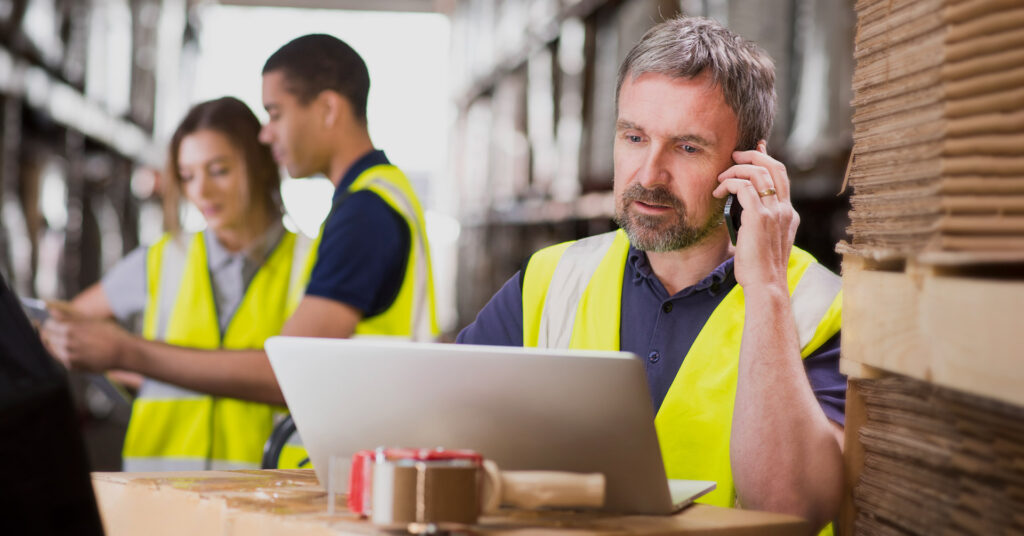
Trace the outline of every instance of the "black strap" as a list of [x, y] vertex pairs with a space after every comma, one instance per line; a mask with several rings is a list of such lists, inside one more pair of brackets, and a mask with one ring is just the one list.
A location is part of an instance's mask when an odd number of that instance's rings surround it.
[[261, 469], [274, 469], [278, 468], [280, 455], [286, 443], [297, 430], [291, 415], [289, 413], [275, 425], [268, 440], [265, 444], [261, 464]]

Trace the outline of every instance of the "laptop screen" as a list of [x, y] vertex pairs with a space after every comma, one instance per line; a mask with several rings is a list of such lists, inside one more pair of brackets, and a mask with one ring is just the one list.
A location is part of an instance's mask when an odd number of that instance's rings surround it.
[[607, 477], [606, 510], [635, 513], [669, 513], [672, 505], [653, 421], [653, 412], [641, 361], [626, 352], [571, 351], [464, 345], [411, 343], [376, 339], [351, 340], [272, 337], [265, 346], [287, 402], [321, 483], [325, 485], [329, 457], [335, 456], [335, 466], [347, 466], [348, 457], [359, 450], [382, 446], [466, 448], [476, 450], [505, 469], [601, 472]]

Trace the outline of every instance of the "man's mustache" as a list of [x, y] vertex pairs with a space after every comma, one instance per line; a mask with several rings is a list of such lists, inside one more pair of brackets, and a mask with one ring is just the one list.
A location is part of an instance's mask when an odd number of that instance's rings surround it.
[[627, 203], [632, 202], [640, 202], [653, 205], [668, 206], [673, 208], [677, 211], [681, 211], [683, 207], [682, 202], [676, 197], [665, 187], [658, 187], [651, 189], [645, 188], [639, 184], [632, 184], [623, 194], [623, 201]]

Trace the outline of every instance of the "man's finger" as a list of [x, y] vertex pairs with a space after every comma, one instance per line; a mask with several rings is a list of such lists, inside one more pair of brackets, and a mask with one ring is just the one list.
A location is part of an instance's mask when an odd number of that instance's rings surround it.
[[748, 180], [736, 178], [731, 178], [723, 181], [713, 192], [713, 196], [720, 198], [725, 196], [729, 193], [735, 194], [737, 198], [744, 210], [744, 216], [749, 212], [756, 213], [761, 217], [769, 218], [773, 213], [760, 201], [758, 192], [752, 183]]
[[736, 164], [747, 164], [765, 168], [771, 176], [780, 201], [788, 201], [790, 198], [790, 185], [787, 171], [784, 165], [767, 154], [757, 150], [751, 150], [747, 151], [737, 151], [733, 153], [733, 159]]
[[761, 200], [761, 202], [770, 207], [774, 207], [780, 203], [773, 180], [767, 169], [759, 166], [746, 164], [739, 164], [731, 167], [720, 175], [717, 180], [722, 181], [730, 179], [740, 179], [749, 181], [753, 185]]

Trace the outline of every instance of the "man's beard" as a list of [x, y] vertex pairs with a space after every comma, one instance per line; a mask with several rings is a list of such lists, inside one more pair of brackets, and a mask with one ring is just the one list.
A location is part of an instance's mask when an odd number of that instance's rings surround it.
[[[687, 221], [685, 208], [682, 202], [664, 187], [647, 189], [639, 184], [635, 183], [626, 189], [616, 203], [615, 222], [626, 232], [632, 246], [642, 251], [655, 252], [664, 252], [684, 249], [699, 243], [709, 236], [723, 221], [724, 200], [714, 199], [714, 204], [706, 220], [699, 226], [690, 225]], [[655, 216], [636, 213], [629, 208], [636, 201], [654, 205], [671, 207], [671, 212], [665, 215]]]

